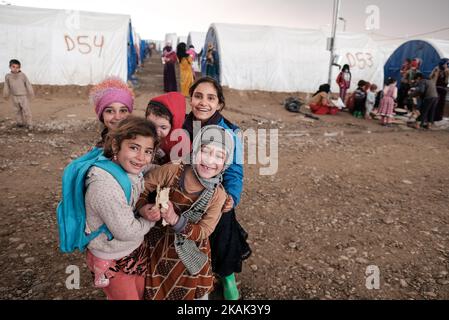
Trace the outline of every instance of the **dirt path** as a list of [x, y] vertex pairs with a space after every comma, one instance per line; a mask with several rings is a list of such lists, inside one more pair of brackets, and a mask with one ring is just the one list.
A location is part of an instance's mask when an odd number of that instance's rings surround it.
[[[278, 169], [276, 175], [260, 176], [260, 169], [268, 165], [245, 164], [245, 183], [242, 202], [237, 211], [239, 219], [248, 232], [253, 253], [238, 278], [245, 299], [449, 299], [449, 161], [449, 130], [418, 132], [403, 126], [384, 128], [372, 121], [357, 120], [344, 113], [334, 117], [323, 117], [318, 123], [287, 112], [280, 105], [288, 94], [260, 92], [245, 92], [226, 89], [225, 94], [228, 106], [223, 114], [243, 129], [264, 130], [268, 135], [273, 128], [279, 130]], [[88, 87], [40, 87], [32, 105], [36, 128], [32, 133], [14, 128], [12, 108], [2, 100], [0, 104], [0, 213], [2, 218], [0, 224], [0, 267], [3, 273], [0, 291], [0, 299], [105, 299], [101, 290], [94, 289], [82, 254], [59, 254], [55, 209], [60, 198], [61, 170], [72, 159], [80, 155], [93, 145], [100, 133], [92, 107], [87, 102]], [[157, 57], [153, 57], [138, 74], [136, 113], [142, 115], [149, 98], [162, 93], [162, 67]], [[67, 269], [71, 265], [79, 267], [81, 279], [80, 289], [70, 290], [66, 289]], [[367, 266], [377, 266], [380, 273], [380, 288], [372, 290], [366, 288]]]

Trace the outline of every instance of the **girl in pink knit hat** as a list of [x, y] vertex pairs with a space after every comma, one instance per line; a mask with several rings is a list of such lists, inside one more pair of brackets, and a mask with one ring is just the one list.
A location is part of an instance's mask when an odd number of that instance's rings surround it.
[[134, 97], [134, 93], [127, 85], [127, 84], [117, 77], [108, 77], [100, 83], [94, 86], [91, 90], [89, 96], [89, 100], [94, 106], [98, 119], [103, 123], [105, 127], [101, 133], [101, 140], [97, 143], [97, 147], [101, 148], [104, 144], [104, 140], [109, 130], [115, 128], [121, 121], [129, 116], [133, 112]]

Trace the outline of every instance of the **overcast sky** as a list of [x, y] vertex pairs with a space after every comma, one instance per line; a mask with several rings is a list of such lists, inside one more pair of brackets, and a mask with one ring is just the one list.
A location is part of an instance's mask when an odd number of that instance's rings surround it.
[[[333, 0], [183, 0], [146, 0], [69, 0], [0, 0], [0, 4], [6, 2], [15, 5], [49, 8], [66, 9], [129, 14], [137, 31], [143, 39], [163, 40], [166, 33], [175, 33], [179, 36], [187, 36], [189, 31], [197, 31], [206, 32], [210, 24], [214, 22], [283, 26], [297, 28], [329, 28], [332, 21]], [[373, 5], [379, 7], [380, 27], [375, 33], [386, 39], [428, 33], [424, 37], [444, 39], [449, 40], [449, 0], [427, 0], [418, 2], [406, 0], [342, 0], [340, 16], [346, 20], [346, 30], [356, 32], [364, 31], [370, 15], [365, 12], [368, 6]], [[340, 20], [339, 30], [343, 30], [343, 22]], [[440, 29], [447, 29], [436, 33], [429, 33]]]

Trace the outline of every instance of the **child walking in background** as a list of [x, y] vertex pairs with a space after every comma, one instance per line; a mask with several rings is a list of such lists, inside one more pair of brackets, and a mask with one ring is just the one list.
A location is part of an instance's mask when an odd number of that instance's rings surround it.
[[385, 126], [389, 126], [391, 124], [394, 113], [395, 104], [395, 100], [397, 97], [398, 91], [396, 85], [396, 80], [391, 77], [387, 79], [385, 87], [383, 91], [383, 97], [381, 100], [379, 110], [378, 112], [381, 117], [381, 125]]
[[235, 143], [233, 162], [224, 172], [222, 184], [227, 194], [227, 200], [222, 210], [223, 214], [215, 230], [210, 237], [212, 260], [212, 269], [220, 278], [224, 289], [223, 293], [226, 300], [239, 300], [239, 294], [234, 273], [242, 271], [242, 262], [251, 255], [251, 250], [247, 242], [247, 234], [236, 219], [235, 207], [239, 204], [243, 187], [243, 171], [242, 146], [234, 132], [239, 128], [223, 117], [220, 112], [225, 106], [225, 101], [223, 90], [218, 81], [210, 77], [204, 77], [197, 80], [190, 89], [190, 103], [192, 111], [186, 118], [183, 126], [188, 132], [192, 142], [196, 125], [202, 127], [213, 124], [224, 128], [233, 134]]
[[[190, 142], [189, 138], [182, 129], [185, 117], [186, 107], [185, 97], [181, 94], [177, 92], [172, 92], [153, 98], [149, 103], [146, 110], [145, 117], [155, 125], [160, 143], [160, 147], [157, 151], [155, 157], [155, 163], [160, 165], [183, 158], [183, 155], [188, 155], [190, 152]], [[171, 151], [176, 145], [176, 148], [173, 155], [171, 155]]]
[[32, 130], [32, 115], [29, 102], [29, 98], [34, 98], [34, 93], [32, 85], [25, 74], [21, 70], [21, 64], [17, 59], [12, 59], [9, 63], [10, 70], [11, 72], [5, 76], [5, 80], [3, 94], [4, 98], [7, 99], [11, 96], [11, 102], [16, 112], [17, 127], [25, 127], [30, 130]]
[[108, 77], [100, 83], [96, 85], [90, 90], [89, 97], [91, 104], [95, 107], [95, 111], [99, 120], [105, 126], [101, 133], [101, 140], [97, 143], [96, 147], [100, 148], [104, 146], [105, 139], [109, 131], [117, 127], [120, 122], [128, 117], [133, 112], [134, 96], [133, 92], [119, 77]]
[[116, 179], [108, 172], [98, 167], [94, 166], [88, 171], [85, 183], [86, 233], [101, 229], [104, 224], [112, 235], [112, 240], [108, 239], [107, 233], [102, 233], [88, 244], [87, 259], [87, 265], [95, 277], [95, 283], [97, 287], [101, 287], [109, 300], [142, 300], [143, 296], [148, 253], [144, 237], [160, 218], [160, 213], [149, 205], [143, 206], [139, 211], [140, 215], [135, 215], [134, 208], [143, 189], [143, 171], [150, 169], [150, 164], [153, 158], [153, 153], [158, 143], [156, 131], [152, 123], [144, 119], [130, 117], [121, 123], [107, 135], [104, 147], [104, 160], [113, 162], [119, 170], [124, 171], [127, 175], [131, 184], [131, 198], [128, 202], [124, 191]]
[[216, 126], [205, 126], [195, 138], [191, 158], [189, 164], [182, 162], [168, 164], [153, 170], [145, 178], [145, 192], [138, 206], [146, 202], [149, 194], [157, 190], [158, 185], [162, 188], [170, 187], [168, 209], [161, 209], [161, 216], [169, 226], [159, 223], [149, 232], [146, 238], [149, 249], [149, 258], [145, 292], [145, 299], [152, 300], [207, 300], [209, 294], [213, 288], [214, 278], [211, 263], [211, 250], [209, 237], [214, 230], [222, 214], [222, 208], [226, 198], [226, 193], [220, 183], [223, 171], [233, 162], [234, 143], [233, 136], [223, 128]]

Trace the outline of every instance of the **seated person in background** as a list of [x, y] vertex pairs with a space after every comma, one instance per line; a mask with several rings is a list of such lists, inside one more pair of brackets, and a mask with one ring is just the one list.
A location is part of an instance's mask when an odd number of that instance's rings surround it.
[[368, 91], [367, 90], [367, 95], [365, 107], [365, 119], [370, 119], [372, 115], [376, 101], [376, 97], [377, 91], [378, 88], [376, 84], [371, 84]]
[[319, 89], [312, 97], [308, 103], [313, 114], [324, 115], [329, 114], [334, 115], [338, 113], [339, 109], [333, 105], [329, 98], [330, 88], [329, 84], [324, 84], [319, 87]]

